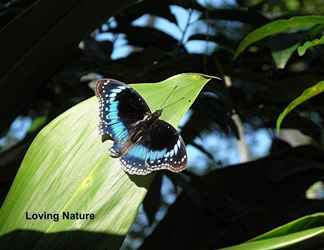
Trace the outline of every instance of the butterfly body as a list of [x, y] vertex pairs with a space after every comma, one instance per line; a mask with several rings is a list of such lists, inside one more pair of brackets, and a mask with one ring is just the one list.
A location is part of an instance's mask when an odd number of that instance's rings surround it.
[[163, 110], [158, 110], [151, 112], [144, 99], [133, 89], [124, 83], [110, 79], [97, 80], [96, 95], [99, 99], [100, 120], [99, 125], [99, 129], [103, 140], [112, 139], [114, 143], [110, 150], [110, 156], [114, 158], [120, 158], [122, 168], [128, 173], [133, 174], [144, 175], [160, 169], [167, 169], [174, 172], [181, 172], [186, 166], [187, 157], [184, 143], [181, 137], [175, 129], [168, 123], [160, 119]]
[[110, 151], [110, 156], [114, 158], [118, 158], [127, 153], [131, 146], [135, 144], [141, 140], [145, 134], [145, 131], [149, 130], [154, 124], [158, 119], [161, 116], [162, 110], [158, 110], [153, 113], [149, 113], [141, 120], [132, 125], [130, 131], [128, 140], [124, 143], [122, 145], [119, 150], [115, 150], [113, 146]]

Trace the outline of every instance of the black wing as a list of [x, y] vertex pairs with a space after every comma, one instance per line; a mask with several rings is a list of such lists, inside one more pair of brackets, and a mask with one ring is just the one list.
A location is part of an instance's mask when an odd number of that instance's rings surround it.
[[144, 134], [143, 138], [132, 147], [130, 149], [126, 154], [121, 157], [121, 162], [125, 171], [131, 174], [145, 175], [157, 170], [166, 169], [176, 173], [186, 169], [187, 157], [185, 145], [181, 137], [174, 127], [173, 127], [168, 123], [158, 119], [149, 130]]
[[133, 89], [126, 84], [116, 80], [110, 79], [97, 80], [96, 89], [96, 95], [99, 100], [99, 114], [100, 118], [99, 127], [100, 133], [103, 137], [103, 140], [108, 139], [113, 139], [115, 143], [114, 147], [120, 147], [128, 139], [130, 127], [138, 121], [143, 119], [146, 114], [151, 112], [144, 99]]

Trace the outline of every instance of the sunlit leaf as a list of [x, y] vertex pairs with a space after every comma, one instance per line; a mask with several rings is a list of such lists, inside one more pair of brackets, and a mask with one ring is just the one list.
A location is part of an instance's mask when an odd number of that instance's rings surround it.
[[289, 104], [279, 116], [276, 123], [276, 127], [278, 132], [279, 132], [281, 124], [283, 120], [288, 114], [290, 112], [299, 105], [311, 98], [323, 92], [324, 90], [324, 81], [321, 81], [315, 85], [311, 87], [306, 89], [302, 94]]
[[293, 30], [307, 29], [317, 24], [324, 24], [324, 16], [296, 16], [298, 17], [293, 17], [289, 19], [285, 19], [274, 21], [259, 28], [253, 31], [247, 35], [239, 45], [237, 49], [235, 55], [235, 59], [239, 55], [248, 47], [252, 44], [265, 38], [273, 35]]
[[[110, 158], [107, 151], [112, 142], [101, 143], [98, 133], [98, 103], [96, 98], [92, 97], [67, 111], [55, 119], [40, 132], [29, 149], [24, 159], [2, 208], [0, 216], [0, 237], [7, 239], [6, 244], [12, 248], [12, 244], [23, 238], [26, 244], [30, 240], [29, 233], [38, 231], [35, 242], [31, 249], [68, 249], [60, 246], [66, 246], [71, 240], [71, 230], [82, 230], [82, 236], [75, 241], [84, 249], [118, 249], [134, 218], [152, 180], [153, 175], [143, 176], [129, 176], [121, 170], [119, 160]], [[161, 118], [176, 126], [194, 101], [205, 84], [209, 81], [210, 77], [198, 74], [189, 73], [177, 75], [161, 82], [153, 84], [137, 84], [132, 86], [145, 98], [152, 110], [158, 109], [172, 90], [173, 92], [167, 104], [177, 102], [164, 110]], [[95, 220], [62, 220], [63, 211], [95, 214]], [[26, 220], [26, 213], [59, 213], [61, 219], [56, 222], [51, 219], [45, 220]], [[65, 232], [64, 237], [58, 241], [48, 240], [49, 233], [55, 238], [57, 232]], [[87, 241], [87, 236], [94, 233], [100, 233], [100, 240]], [[90, 248], [85, 245], [92, 243]], [[24, 231], [18, 233], [19, 229]]]
[[[295, 249], [294, 246], [298, 245], [298, 249], [316, 249], [309, 246], [316, 246], [323, 245], [324, 241], [324, 214], [322, 213], [312, 215], [303, 217], [284, 225], [264, 234], [257, 237], [242, 244], [230, 247], [224, 248], [224, 250], [266, 250], [279, 249], [287, 247], [292, 247], [291, 249]], [[312, 245], [310, 245], [310, 241]]]

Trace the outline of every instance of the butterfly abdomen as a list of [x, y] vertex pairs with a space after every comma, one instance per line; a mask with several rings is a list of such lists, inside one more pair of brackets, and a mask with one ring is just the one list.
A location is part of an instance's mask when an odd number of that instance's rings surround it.
[[[137, 153], [139, 152], [138, 148], [134, 148], [133, 152], [132, 150], [131, 150], [133, 146], [134, 145], [139, 141], [141, 140], [145, 133], [145, 131], [149, 131], [150, 129], [154, 127], [154, 125], [160, 116], [162, 111], [160, 110], [159, 110], [155, 112], [147, 115], [146, 115], [143, 120], [137, 122], [133, 125], [129, 135], [128, 140], [123, 143], [114, 143], [114, 144], [110, 150], [110, 156], [114, 158], [118, 158], [128, 153], [133, 154]], [[116, 134], [119, 134], [117, 126], [115, 129], [113, 124], [112, 127]], [[121, 130], [120, 134], [122, 132], [122, 128]]]

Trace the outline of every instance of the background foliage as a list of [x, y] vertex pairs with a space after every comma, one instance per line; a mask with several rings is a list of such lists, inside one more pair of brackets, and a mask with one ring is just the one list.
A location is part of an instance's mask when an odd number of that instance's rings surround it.
[[[189, 170], [181, 175], [161, 173], [155, 177], [137, 219], [123, 244], [123, 249], [212, 249], [230, 246], [252, 240], [266, 240], [271, 243], [256, 243], [256, 249], [270, 249], [281, 246], [279, 236], [295, 237], [294, 233], [301, 233], [300, 240], [282, 240], [306, 249], [321, 246], [322, 214], [311, 216], [260, 237], [255, 237], [305, 215], [323, 211], [322, 191], [323, 161], [323, 99], [322, 93], [323, 69], [323, 1], [285, 0], [281, 1], [253, 0], [185, 1], [179, 0], [157, 1], [102, 1], [70, 0], [60, 4], [45, 0], [5, 1], [0, 2], [0, 53], [2, 57], [0, 71], [0, 123], [1, 138], [0, 168], [1, 200], [5, 197], [26, 150], [37, 133], [44, 125], [75, 104], [92, 96], [94, 80], [103, 76], [130, 82], [156, 82], [182, 72], [196, 72], [224, 77], [224, 82], [211, 81], [205, 88], [182, 123], [181, 132], [190, 153]], [[280, 135], [275, 134], [276, 120], [286, 106], [290, 113], [282, 122]], [[264, 145], [266, 140], [270, 142], [270, 147]], [[316, 230], [310, 236], [307, 230]], [[262, 132], [261, 140], [257, 135]]]

